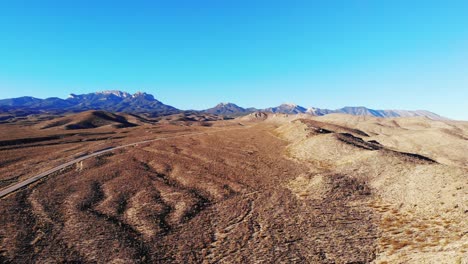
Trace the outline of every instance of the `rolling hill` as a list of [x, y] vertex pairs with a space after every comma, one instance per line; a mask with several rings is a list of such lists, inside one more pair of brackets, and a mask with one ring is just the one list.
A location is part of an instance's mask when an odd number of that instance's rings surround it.
[[133, 127], [138, 125], [137, 124], [131, 123], [124, 116], [103, 111], [88, 111], [80, 113], [54, 119], [50, 121], [47, 121], [45, 125], [41, 125], [41, 129], [47, 129], [59, 127], [67, 130], [96, 128], [106, 126], [111, 126], [115, 128]]

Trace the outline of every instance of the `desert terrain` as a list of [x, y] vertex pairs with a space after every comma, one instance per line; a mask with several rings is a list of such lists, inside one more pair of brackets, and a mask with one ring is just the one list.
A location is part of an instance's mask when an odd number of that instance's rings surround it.
[[0, 191], [68, 162], [104, 150], [103, 154], [87, 158], [0, 198], [0, 263], [44, 263], [67, 262], [100, 263], [468, 263], [468, 122], [442, 120], [436, 121], [424, 117], [386, 118], [332, 114], [323, 116], [274, 114], [259, 112], [228, 120], [212, 114], [185, 113], [155, 118], [100, 111], [90, 111], [78, 114], [25, 118], [0, 124]]

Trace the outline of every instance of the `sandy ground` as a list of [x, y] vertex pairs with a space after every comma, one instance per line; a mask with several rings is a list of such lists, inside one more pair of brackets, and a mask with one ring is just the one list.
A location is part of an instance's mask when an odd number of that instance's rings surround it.
[[[152, 138], [203, 131], [207, 134], [150, 143], [91, 159], [0, 200], [0, 262], [63, 262], [160, 263], [461, 263], [467, 263], [467, 158], [466, 123], [430, 121], [425, 119], [378, 119], [333, 115], [317, 118], [300, 119], [305, 116], [257, 115], [227, 122], [217, 121], [211, 126], [151, 125], [119, 129], [102, 128], [80, 131], [36, 130], [10, 125], [3, 125], [2, 141], [11, 140], [0, 147], [1, 183], [5, 186], [31, 176], [80, 152], [93, 151], [105, 146], [123, 144]], [[14, 139], [46, 137], [60, 133], [76, 133], [59, 139], [45, 139], [25, 144], [10, 141]]]
[[[318, 195], [330, 188], [326, 183], [326, 175], [339, 173], [366, 182], [376, 195], [371, 205], [380, 215], [380, 237], [378, 241], [379, 249], [375, 263], [466, 263], [468, 245], [466, 216], [468, 212], [468, 172], [466, 166], [468, 142], [460, 136], [465, 134], [466, 123], [452, 122], [446, 123], [424, 119], [399, 119], [393, 120], [333, 115], [313, 119], [357, 129], [369, 135], [364, 137], [355, 131], [353, 136], [362, 138], [368, 142], [376, 140], [382, 145], [378, 150], [366, 149], [340, 140], [336, 133], [319, 134], [304, 122], [297, 121], [284, 125], [277, 129], [277, 133], [292, 143], [287, 149], [289, 157], [309, 163], [311, 174], [308, 181], [301, 176], [291, 183], [292, 188], [304, 195], [318, 189], [323, 191], [315, 191], [313, 195]], [[435, 161], [428, 161], [415, 157], [407, 156], [408, 152], [423, 154], [431, 153], [429, 157]], [[324, 124], [328, 129], [330, 124]]]

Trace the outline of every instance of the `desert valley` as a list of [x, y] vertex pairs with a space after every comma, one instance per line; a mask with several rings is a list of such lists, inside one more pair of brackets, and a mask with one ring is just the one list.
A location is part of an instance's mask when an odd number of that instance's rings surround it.
[[0, 263], [100, 262], [106, 263], [466, 263], [468, 256], [468, 122], [450, 120], [426, 111], [388, 111], [363, 108], [346, 108], [335, 110], [302, 107], [290, 104], [267, 109], [243, 108], [227, 103], [202, 111], [181, 111], [161, 103], [148, 94], [129, 94], [110, 92], [39, 101], [33, 99], [1, 100], [0, 151]]

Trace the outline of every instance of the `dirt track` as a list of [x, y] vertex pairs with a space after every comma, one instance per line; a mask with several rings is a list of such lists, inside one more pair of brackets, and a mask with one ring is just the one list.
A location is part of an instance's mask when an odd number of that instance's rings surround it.
[[[194, 132], [194, 133], [178, 135], [174, 136], [164, 137], [132, 143], [115, 147], [108, 147], [90, 154], [79, 155], [79, 157], [70, 161], [63, 163], [58, 166], [36, 175], [16, 184], [12, 185], [7, 188], [0, 190], [0, 198], [8, 195], [18, 190], [36, 182], [50, 175], [61, 171], [73, 165], [75, 165], [87, 159], [94, 157], [100, 156], [104, 154], [112, 152], [119, 149], [131, 147], [135, 147], [139, 145], [157, 141], [166, 140], [174, 140], [181, 137], [189, 136], [193, 136], [203, 134], [206, 132]], [[222, 132], [220, 131], [212, 131], [211, 133]]]
[[17, 262], [39, 261], [132, 262], [190, 262], [223, 263], [242, 262], [246, 263], [297, 262], [327, 263], [370, 262], [375, 256], [377, 233], [375, 217], [368, 205], [373, 195], [365, 184], [349, 178], [345, 175], [330, 175], [333, 188], [324, 195], [323, 199], [300, 198], [287, 187], [290, 181], [307, 172], [309, 168], [287, 158], [284, 154], [287, 143], [271, 135], [272, 125], [262, 124], [243, 130], [229, 130], [224, 133], [204, 135], [150, 143], [145, 146], [117, 151], [113, 154], [83, 162], [83, 166], [72, 169], [54, 179], [21, 191], [2, 200], [0, 223], [4, 228], [0, 231], [2, 260]]

